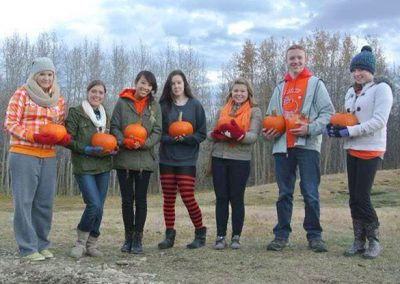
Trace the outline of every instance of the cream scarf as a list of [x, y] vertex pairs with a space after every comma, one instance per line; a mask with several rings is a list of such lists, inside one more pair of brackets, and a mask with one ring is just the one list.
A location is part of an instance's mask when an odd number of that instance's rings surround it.
[[92, 107], [88, 101], [89, 100], [83, 100], [82, 102], [82, 106], [84, 111], [88, 116], [97, 129], [98, 132], [103, 132], [103, 134], [106, 130], [106, 113], [104, 108], [102, 104], [99, 107], [100, 115], [100, 119], [97, 119], [96, 115], [95, 115], [93, 107]]
[[45, 93], [43, 90], [37, 83], [33, 78], [34, 75], [32, 75], [23, 86], [26, 89], [29, 96], [37, 105], [44, 107], [53, 107], [57, 105], [58, 98], [60, 97], [60, 91], [58, 86], [56, 82], [56, 78], [54, 77], [53, 85], [50, 91], [50, 94]]

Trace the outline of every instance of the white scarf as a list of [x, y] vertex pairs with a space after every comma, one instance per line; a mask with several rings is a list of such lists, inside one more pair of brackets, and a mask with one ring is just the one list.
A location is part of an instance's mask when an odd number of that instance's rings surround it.
[[100, 116], [101, 116], [100, 119], [97, 119], [93, 108], [87, 100], [83, 100], [82, 102], [82, 106], [85, 113], [86, 113], [97, 129], [98, 132], [103, 132], [103, 134], [106, 130], [106, 113], [104, 108], [102, 104], [99, 106]]

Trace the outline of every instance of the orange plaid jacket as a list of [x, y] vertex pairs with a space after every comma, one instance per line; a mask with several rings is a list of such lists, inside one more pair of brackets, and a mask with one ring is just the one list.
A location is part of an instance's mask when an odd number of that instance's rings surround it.
[[30, 98], [26, 90], [22, 87], [17, 89], [13, 96], [11, 97], [7, 108], [4, 125], [4, 130], [10, 134], [10, 152], [25, 154], [42, 158], [55, 156], [55, 147], [50, 145], [45, 145], [32, 142], [30, 137], [32, 137], [34, 133], [38, 133], [41, 126], [50, 123], [54, 123], [63, 124], [65, 117], [65, 100], [60, 96], [55, 107], [43, 107], [38, 105], [32, 100]]

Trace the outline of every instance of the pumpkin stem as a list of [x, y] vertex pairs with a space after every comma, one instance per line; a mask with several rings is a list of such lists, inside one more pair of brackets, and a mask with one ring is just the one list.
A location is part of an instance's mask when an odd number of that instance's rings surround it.
[[182, 121], [183, 112], [182, 114], [182, 112], [179, 112], [178, 121]]
[[271, 116], [277, 116], [277, 111], [276, 107], [273, 107], [271, 112]]

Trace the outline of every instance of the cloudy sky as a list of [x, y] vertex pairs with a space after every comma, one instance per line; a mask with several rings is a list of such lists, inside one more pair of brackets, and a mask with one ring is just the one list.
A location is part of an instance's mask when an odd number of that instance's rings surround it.
[[86, 38], [100, 41], [105, 47], [115, 42], [125, 42], [129, 46], [134, 46], [141, 41], [157, 50], [167, 45], [178, 46], [191, 46], [203, 57], [211, 71], [217, 71], [221, 65], [227, 61], [234, 52], [239, 52], [244, 40], [249, 39], [257, 43], [270, 36], [295, 40], [318, 28], [333, 32], [347, 33], [362, 38], [368, 34], [377, 35], [386, 52], [386, 57], [389, 62], [400, 63], [400, 0], [322, 0], [300, 1], [278, 0], [144, 0], [140, 1], [128, 0], [67, 0], [63, 1], [47, 0], [36, 1], [8, 0], [0, 3], [0, 39], [15, 33], [26, 34], [33, 39], [41, 32], [55, 31], [64, 41], [75, 42]]

